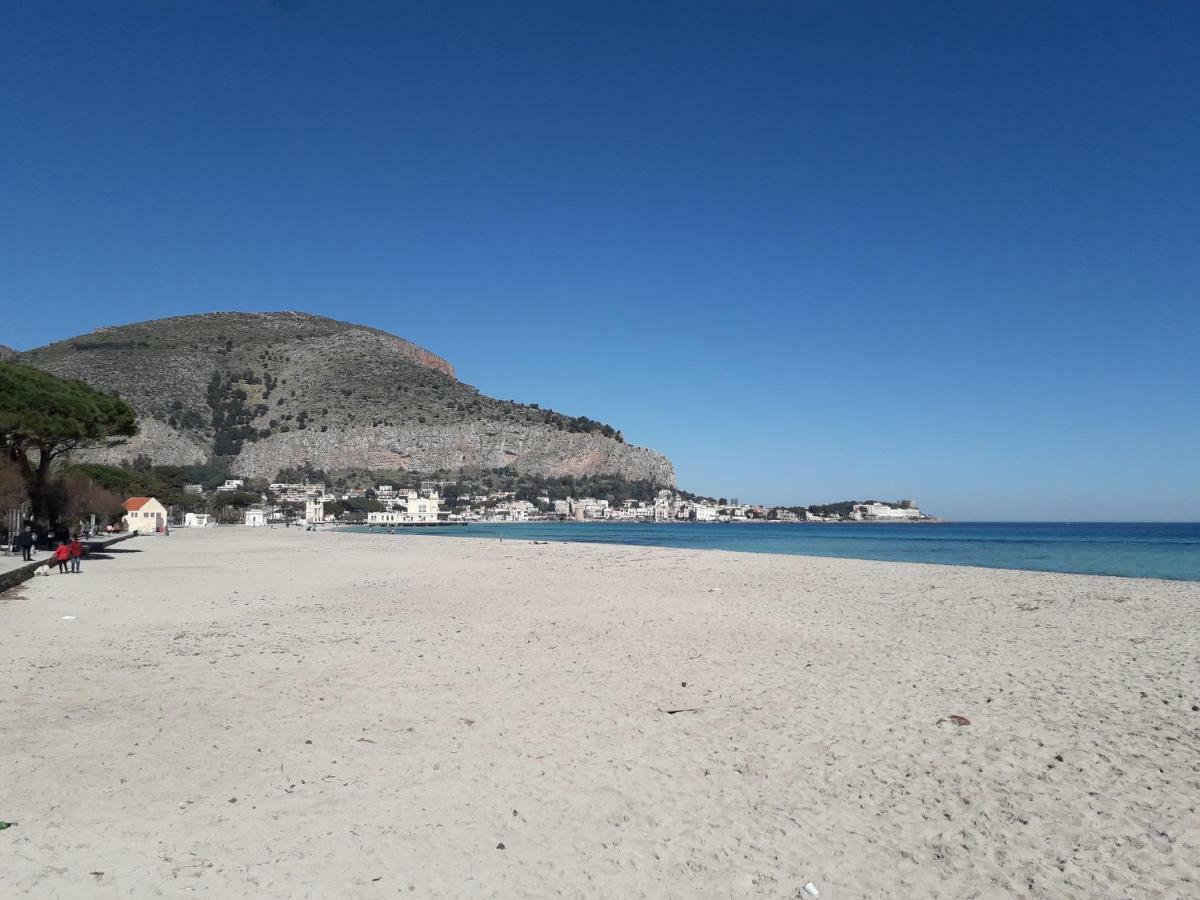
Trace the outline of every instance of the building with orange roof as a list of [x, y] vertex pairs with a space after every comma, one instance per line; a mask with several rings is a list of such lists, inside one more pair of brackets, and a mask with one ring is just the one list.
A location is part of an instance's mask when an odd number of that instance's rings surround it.
[[153, 533], [162, 532], [167, 522], [168, 513], [166, 509], [157, 499], [150, 497], [130, 497], [122, 504], [127, 513], [124, 518], [126, 530], [147, 533]]

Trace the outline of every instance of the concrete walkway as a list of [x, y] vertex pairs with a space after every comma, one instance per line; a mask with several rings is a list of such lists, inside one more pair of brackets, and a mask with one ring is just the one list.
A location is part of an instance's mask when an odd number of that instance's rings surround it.
[[[21, 552], [19, 550], [15, 553], [7, 552], [0, 552], [0, 574], [19, 568], [27, 564], [23, 559]], [[48, 551], [37, 551], [35, 550], [32, 555], [35, 562], [49, 559], [53, 554]]]
[[[54, 552], [35, 549], [32, 554], [32, 562], [25, 562], [19, 549], [16, 553], [0, 550], [0, 591], [16, 583], [3, 577], [19, 569], [38, 563], [43, 563], [51, 561]], [[122, 532], [115, 534], [102, 534], [90, 539], [83, 539], [85, 558], [88, 554], [102, 548], [107, 544], [116, 542], [115, 539], [127, 537], [127, 533]], [[20, 577], [18, 581], [24, 578]]]

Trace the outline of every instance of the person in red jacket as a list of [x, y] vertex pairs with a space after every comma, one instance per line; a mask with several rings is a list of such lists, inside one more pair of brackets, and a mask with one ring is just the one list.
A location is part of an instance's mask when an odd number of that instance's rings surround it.
[[83, 547], [78, 534], [74, 534], [68, 547], [70, 552], [70, 571], [73, 573], [81, 573], [81, 559], [83, 551]]
[[70, 550], [68, 544], [60, 541], [54, 552], [54, 558], [57, 563], [59, 572], [62, 573], [68, 573], [68, 562], [70, 558]]

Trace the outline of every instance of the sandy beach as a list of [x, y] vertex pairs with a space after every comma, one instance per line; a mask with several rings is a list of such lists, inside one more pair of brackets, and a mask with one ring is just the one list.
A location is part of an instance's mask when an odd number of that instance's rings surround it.
[[0, 893], [28, 897], [798, 897], [810, 881], [824, 898], [1200, 897], [1200, 584], [708, 551], [224, 528], [133, 539], [84, 564], [83, 575], [39, 577], [0, 597], [0, 819], [19, 823], [0, 834]]

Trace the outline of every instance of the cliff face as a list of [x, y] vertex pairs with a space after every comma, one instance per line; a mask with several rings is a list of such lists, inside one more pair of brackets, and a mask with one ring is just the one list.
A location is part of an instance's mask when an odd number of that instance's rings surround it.
[[468, 466], [503, 467], [547, 475], [617, 474], [674, 485], [672, 463], [654, 451], [625, 444], [615, 429], [589, 419], [488, 397], [458, 380], [450, 363], [429, 351], [384, 331], [299, 313], [229, 314], [171, 318], [106, 329], [17, 355], [17, 360], [121, 394], [138, 411], [141, 433], [122, 446], [87, 452], [88, 459], [116, 464], [144, 454], [160, 465], [201, 462], [215, 453], [228, 458], [235, 473], [272, 478], [280, 469], [306, 464], [329, 471], [348, 467], [399, 468], [424, 472]]
[[519, 471], [553, 476], [611, 473], [673, 485], [676, 480], [671, 462], [656, 452], [592, 434], [569, 433], [542, 426], [493, 423], [466, 423], [444, 426], [386, 426], [321, 433], [311, 431], [280, 434], [245, 447], [234, 465], [242, 475], [272, 478], [280, 469], [305, 463], [326, 470], [348, 467], [383, 468], [426, 472], [470, 466], [489, 468], [511, 467]]

